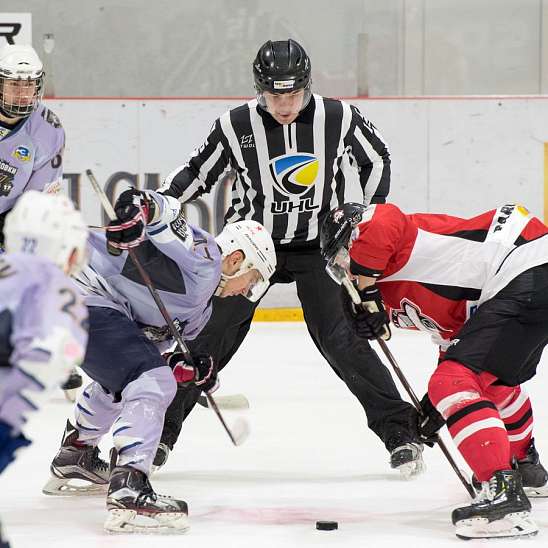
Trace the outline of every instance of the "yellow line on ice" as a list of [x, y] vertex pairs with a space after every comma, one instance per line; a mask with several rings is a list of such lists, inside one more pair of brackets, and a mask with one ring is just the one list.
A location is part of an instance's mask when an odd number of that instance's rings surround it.
[[260, 309], [260, 308], [255, 311], [253, 321], [264, 322], [290, 322], [304, 321], [304, 318], [302, 308], [276, 308]]

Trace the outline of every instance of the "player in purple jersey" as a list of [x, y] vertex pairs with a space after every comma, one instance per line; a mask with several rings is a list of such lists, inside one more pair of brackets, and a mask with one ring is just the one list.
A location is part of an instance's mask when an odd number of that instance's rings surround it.
[[48, 192], [58, 192], [62, 178], [62, 157], [65, 140], [65, 134], [58, 117], [41, 103], [44, 86], [44, 75], [42, 63], [32, 46], [7, 44], [0, 49], [0, 246], [3, 241], [3, 228], [5, 217], [22, 193], [31, 189]]
[[[188, 529], [187, 504], [183, 501], [156, 494], [149, 483], [148, 477], [161, 434], [166, 409], [173, 399], [178, 383], [195, 386], [208, 393], [217, 387], [216, 365], [209, 355], [193, 355], [193, 365], [186, 362], [181, 353], [173, 353], [164, 358], [161, 354], [173, 344], [172, 335], [127, 251], [131, 247], [150, 277], [168, 311], [184, 338], [193, 339], [201, 331], [211, 315], [211, 301], [214, 294], [219, 296], [244, 295], [251, 299], [258, 299], [266, 289], [277, 264], [271, 235], [256, 221], [244, 221], [228, 226], [216, 239], [206, 232], [187, 223], [179, 201], [152, 191], [142, 192], [132, 189], [122, 193], [115, 206], [118, 221], [112, 221], [105, 234], [92, 234], [90, 238], [91, 251], [89, 265], [77, 278], [89, 310], [89, 342], [82, 368], [94, 381], [85, 388], [77, 401], [74, 426], [68, 421], [60, 450], [51, 464], [52, 476], [42, 491], [47, 494], [77, 494], [108, 489], [107, 507], [110, 512], [104, 527], [109, 531], [140, 531], [144, 528], [135, 519], [136, 515], [153, 518], [147, 530], [170, 529], [177, 533]], [[106, 463], [94, 458], [98, 442], [112, 428], [117, 459], [110, 475]], [[75, 485], [73, 480], [86, 480], [86, 485]]]
[[48, 195], [35, 191], [29, 191], [18, 202], [6, 220], [6, 253], [0, 256], [0, 472], [15, 459], [15, 450], [30, 444], [23, 431], [33, 411], [39, 409], [47, 395], [47, 390], [66, 378], [70, 369], [83, 360], [87, 339], [87, 310], [75, 284], [66, 274], [77, 274], [84, 265], [88, 230], [80, 214], [66, 197]]

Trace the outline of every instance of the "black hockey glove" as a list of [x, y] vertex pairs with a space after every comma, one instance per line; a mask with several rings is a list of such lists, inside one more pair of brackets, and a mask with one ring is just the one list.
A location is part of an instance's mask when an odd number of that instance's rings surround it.
[[154, 215], [155, 205], [154, 201], [148, 198], [145, 193], [132, 188], [123, 192], [119, 197], [114, 207], [117, 219], [110, 222], [107, 228], [107, 248], [109, 253], [116, 256], [121, 254], [123, 250], [138, 246], [145, 238], [145, 228]]
[[167, 363], [172, 370], [177, 383], [183, 386], [193, 385], [199, 387], [205, 392], [212, 393], [218, 388], [219, 384], [217, 376], [217, 367], [212, 357], [205, 354], [201, 354], [192, 356], [193, 365], [190, 365], [185, 358], [184, 353], [176, 352], [165, 357]]
[[383, 304], [381, 295], [376, 285], [373, 285], [358, 291], [362, 302], [361, 306], [355, 305], [345, 287], [341, 286], [342, 291], [343, 309], [346, 317], [354, 333], [359, 337], [371, 340], [381, 338], [385, 340], [389, 340], [391, 335], [389, 325], [389, 319]]
[[418, 428], [419, 436], [422, 442], [432, 448], [435, 443], [436, 443], [439, 430], [444, 426], [446, 421], [433, 405], [427, 393], [426, 393], [420, 402], [422, 414], [419, 414], [419, 421]]

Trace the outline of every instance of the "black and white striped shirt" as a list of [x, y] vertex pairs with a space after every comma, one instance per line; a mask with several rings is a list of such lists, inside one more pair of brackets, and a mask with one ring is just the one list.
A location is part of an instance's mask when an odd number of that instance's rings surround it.
[[194, 152], [188, 163], [177, 168], [167, 176], [161, 191], [186, 203], [210, 191], [231, 169], [236, 174], [232, 187], [232, 201], [225, 217], [226, 222], [250, 219], [260, 222], [270, 231], [277, 247], [318, 247], [319, 226], [325, 215], [333, 208], [345, 202], [382, 203], [389, 191], [390, 179], [390, 158], [388, 149], [379, 132], [355, 107], [343, 101], [325, 98], [315, 94], [308, 105], [293, 123], [286, 125], [279, 124], [253, 100], [227, 112], [216, 120], [205, 143]]

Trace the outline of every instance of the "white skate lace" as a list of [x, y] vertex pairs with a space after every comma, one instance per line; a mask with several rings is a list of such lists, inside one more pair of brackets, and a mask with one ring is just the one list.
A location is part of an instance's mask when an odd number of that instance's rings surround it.
[[485, 501], [493, 501], [497, 493], [497, 480], [494, 476], [488, 481], [484, 481], [481, 483], [482, 487], [481, 491], [479, 493], [476, 498], [475, 503], [479, 503]]

